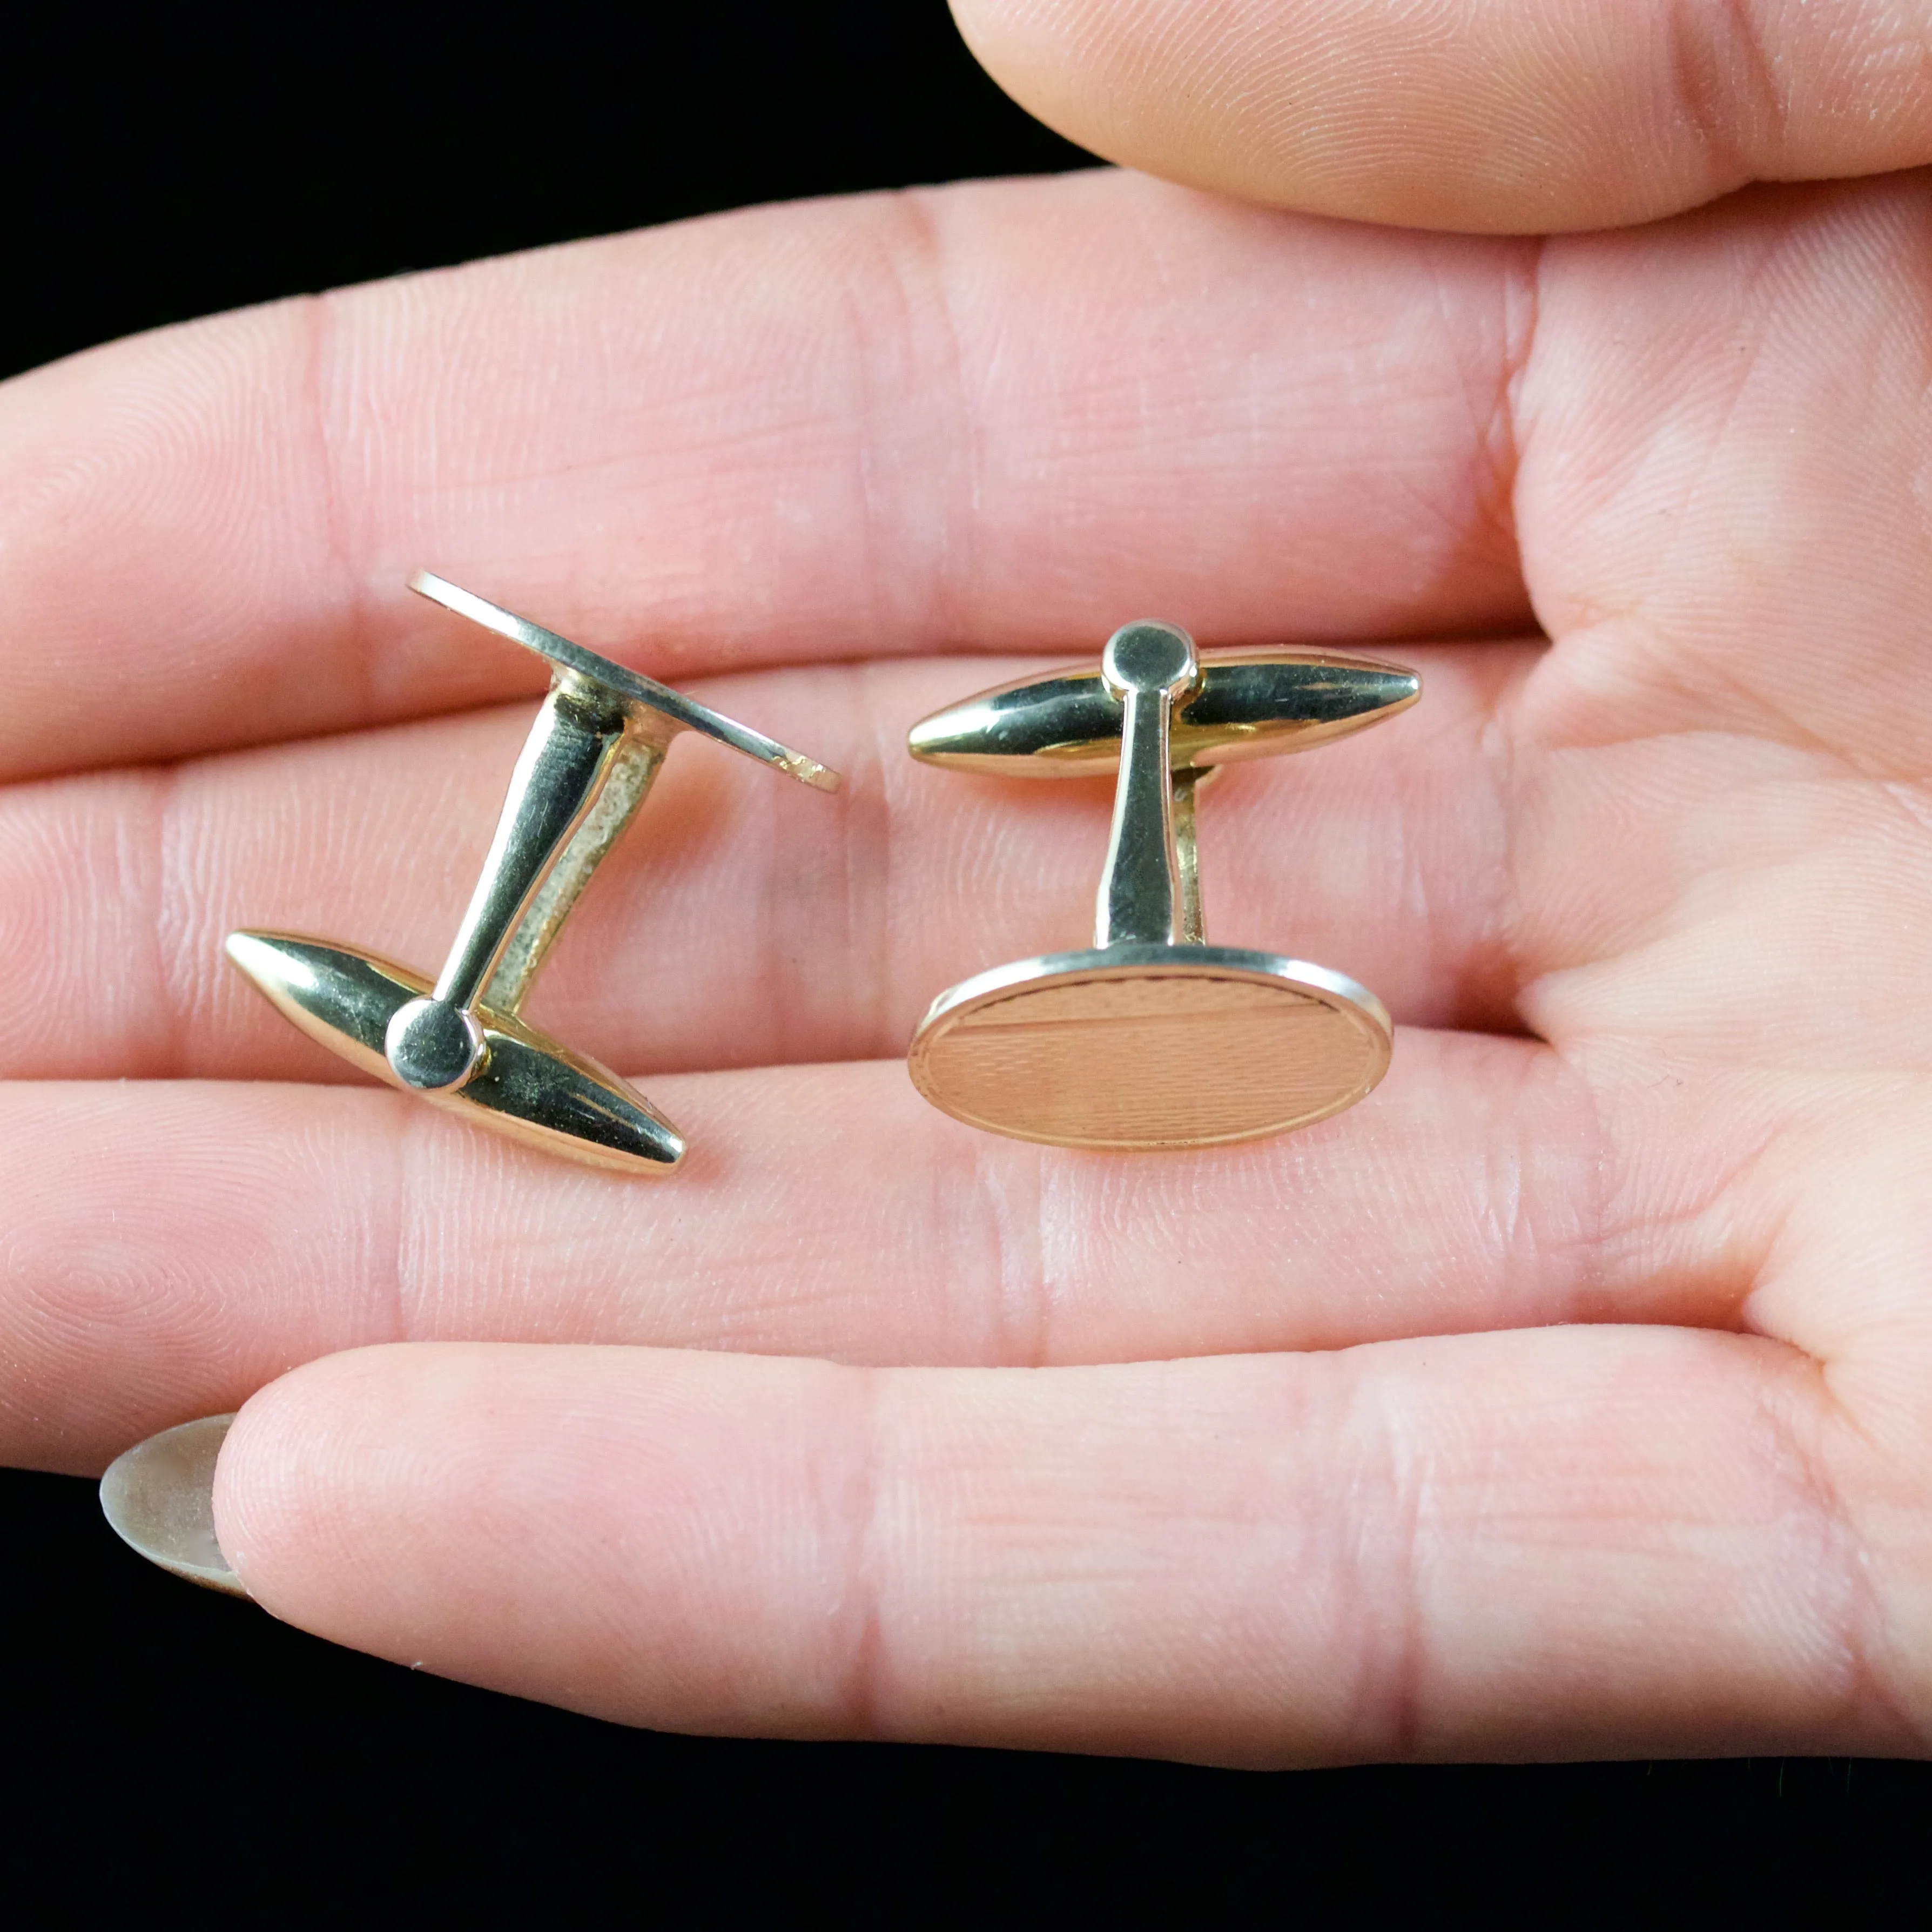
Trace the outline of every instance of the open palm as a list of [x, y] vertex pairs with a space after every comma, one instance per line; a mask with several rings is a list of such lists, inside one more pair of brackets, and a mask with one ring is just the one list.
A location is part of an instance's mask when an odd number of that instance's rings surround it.
[[[224, 318], [83, 356], [0, 388], [0, 584], [10, 700], [0, 718], [5, 1270], [0, 1279], [0, 1411], [12, 1460], [83, 1471], [166, 1424], [242, 1405], [216, 1496], [224, 1549], [262, 1604], [341, 1642], [585, 1709], [662, 1726], [1053, 1744], [1243, 1760], [1745, 1748], [1917, 1750], [1932, 1720], [1932, 690], [1922, 670], [1932, 543], [1932, 204], [1921, 177], [1759, 189], [1649, 227], [1537, 242], [1355, 226], [1106, 172], [754, 212]], [[1361, 740], [1227, 776], [1202, 806], [1212, 937], [1328, 963], [1374, 987], [1400, 1023], [1388, 1080], [1355, 1111], [1285, 1141], [1168, 1158], [1072, 1154], [976, 1135], [920, 1102], [898, 1056], [934, 993], [989, 964], [1082, 942], [1111, 794], [936, 774], [903, 755], [906, 726], [976, 686], [1082, 657], [1137, 615], [1182, 622], [1206, 644], [1334, 639], [1418, 664], [1423, 706]], [[847, 773], [834, 800], [686, 746], [586, 899], [531, 1006], [535, 1021], [638, 1079], [692, 1143], [676, 1179], [641, 1184], [544, 1160], [366, 1083], [285, 1025], [222, 958], [231, 926], [310, 930], [433, 965], [472, 882], [542, 670], [406, 595], [424, 566], [693, 692]]]

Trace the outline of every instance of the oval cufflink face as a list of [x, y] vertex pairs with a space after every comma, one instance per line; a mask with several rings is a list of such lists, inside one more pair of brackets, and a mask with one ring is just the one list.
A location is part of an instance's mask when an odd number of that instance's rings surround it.
[[1328, 1117], [1364, 1098], [1388, 1066], [1393, 1029], [1380, 1001], [1354, 981], [1321, 967], [1244, 950], [1199, 946], [1130, 945], [1045, 956], [980, 974], [943, 994], [920, 1026], [908, 1060], [915, 1086], [936, 1107], [970, 1125], [1020, 1139], [1094, 1149], [1174, 1150], [1273, 1136]]

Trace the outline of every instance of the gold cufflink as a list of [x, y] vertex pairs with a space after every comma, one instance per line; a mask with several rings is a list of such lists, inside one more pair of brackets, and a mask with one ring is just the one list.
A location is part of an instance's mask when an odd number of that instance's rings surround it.
[[545, 956], [592, 874], [634, 816], [676, 734], [694, 730], [822, 791], [838, 788], [838, 773], [670, 689], [431, 574], [417, 573], [410, 589], [548, 659], [552, 684], [516, 766], [480, 879], [436, 981], [370, 952], [272, 931], [237, 931], [227, 939], [228, 956], [294, 1024], [362, 1070], [463, 1113], [475, 1123], [556, 1154], [626, 1172], [669, 1172], [682, 1160], [686, 1143], [675, 1126], [644, 1096], [610, 1071], [523, 1022], [518, 1015]]
[[1145, 621], [1125, 626], [1108, 642], [1098, 670], [1076, 670], [987, 692], [925, 718], [909, 734], [914, 758], [953, 770], [1049, 778], [1118, 771], [1115, 802], [1092, 948], [1025, 959], [974, 976], [939, 996], [919, 1025], [908, 1057], [914, 1083], [934, 1106], [968, 1124], [1021, 1139], [1092, 1148], [1173, 1150], [1279, 1134], [1340, 1112], [1368, 1094], [1387, 1069], [1393, 1035], [1389, 1016], [1372, 993], [1342, 974], [1298, 960], [1204, 942], [1196, 845], [1196, 794], [1220, 764], [1323, 744], [1382, 720], [1417, 701], [1421, 681], [1411, 670], [1373, 660], [1286, 650], [1228, 651], [1201, 660], [1184, 630]]

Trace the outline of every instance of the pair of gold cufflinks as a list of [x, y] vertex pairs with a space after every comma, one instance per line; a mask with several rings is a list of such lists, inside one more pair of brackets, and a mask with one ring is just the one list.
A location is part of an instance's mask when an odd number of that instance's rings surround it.
[[[1420, 694], [1415, 674], [1376, 660], [1289, 650], [1234, 650], [1202, 658], [1183, 630], [1140, 622], [1115, 633], [1098, 665], [987, 692], [922, 720], [909, 734], [913, 757], [954, 770], [1050, 778], [1118, 774], [1092, 948], [1028, 958], [978, 974], [939, 996], [920, 1023], [908, 1055], [913, 1082], [933, 1105], [970, 1125], [1029, 1141], [1100, 1149], [1177, 1149], [1261, 1138], [1326, 1118], [1366, 1096], [1388, 1065], [1391, 1022], [1377, 998], [1340, 972], [1272, 954], [1205, 943], [1195, 846], [1196, 793], [1222, 764], [1320, 745], [1393, 716]], [[674, 736], [694, 730], [823, 791], [838, 788], [837, 772], [658, 683], [440, 579], [419, 572], [411, 589], [548, 659], [552, 684], [516, 766], [482, 874], [437, 979], [362, 950], [284, 932], [238, 931], [226, 942], [232, 959], [296, 1026], [363, 1070], [526, 1143], [608, 1168], [663, 1174], [680, 1164], [686, 1148], [680, 1131], [630, 1084], [519, 1017], [537, 971], [583, 889], [641, 805]]]

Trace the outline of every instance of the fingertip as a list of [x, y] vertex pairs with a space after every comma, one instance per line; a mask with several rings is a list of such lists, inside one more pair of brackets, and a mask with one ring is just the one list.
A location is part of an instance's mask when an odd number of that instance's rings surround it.
[[213, 1475], [212, 1512], [214, 1534], [223, 1555], [248, 1594], [278, 1615], [287, 1606], [300, 1606], [294, 1621], [325, 1632], [346, 1604], [359, 1594], [369, 1561], [350, 1520], [349, 1501], [368, 1487], [367, 1473], [353, 1469], [358, 1453], [381, 1438], [362, 1424], [385, 1381], [382, 1358], [394, 1352], [390, 1344], [323, 1357], [291, 1370], [251, 1396], [230, 1422]]
[[1825, 178], [1892, 171], [1932, 160], [1932, 112], [1923, 81], [1932, 56], [1926, 28], [1879, 0], [1844, 0], [1814, 8], [1737, 7], [1714, 0], [1448, 0], [1425, 8], [1341, 0], [953, 0], [955, 16], [972, 52], [1018, 102], [1063, 134], [1111, 160], [1196, 186], [1307, 212], [1396, 225], [1487, 233], [1538, 233], [1628, 225], [1684, 211], [1754, 181]]
[[951, 0], [962, 35], [993, 78], [1036, 118], [1108, 160], [1186, 184], [1305, 213], [1390, 225], [1475, 233], [1536, 233], [1641, 220], [1706, 200], [1749, 178], [1701, 169], [1687, 182], [1681, 158], [1635, 135], [1617, 155], [1598, 152], [1592, 96], [1623, 101], [1628, 136], [1632, 76], [1618, 35], [1590, 31], [1590, 0], [1536, 15], [1505, 7], [1489, 17], [1462, 18], [1460, 4], [1414, 10], [1313, 0]]
[[[1175, 40], [1195, 38], [1185, 25], [1180, 36], [1152, 32], [1140, 0], [1120, 0], [1115, 8], [1089, 8], [1080, 0], [948, 0], [955, 22], [969, 50], [993, 80], [1024, 109], [1054, 131], [1108, 160], [1197, 187], [1228, 189], [1227, 168], [1206, 166], [1197, 149], [1203, 127], [1202, 104], [1167, 64]], [[1180, 96], [1162, 108], [1159, 96]]]

